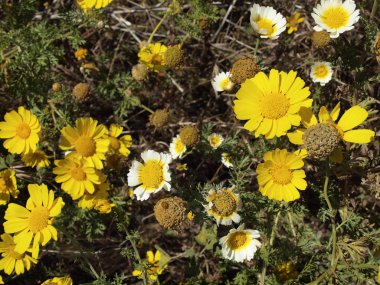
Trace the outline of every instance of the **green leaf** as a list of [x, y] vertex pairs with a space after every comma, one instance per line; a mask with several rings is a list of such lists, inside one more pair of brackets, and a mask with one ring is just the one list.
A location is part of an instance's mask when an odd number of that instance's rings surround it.
[[209, 227], [205, 224], [204, 223], [200, 232], [195, 238], [196, 242], [205, 247], [205, 249], [212, 249], [215, 243], [217, 243], [218, 240], [217, 235], [217, 226], [215, 225], [211, 225], [213, 226]]

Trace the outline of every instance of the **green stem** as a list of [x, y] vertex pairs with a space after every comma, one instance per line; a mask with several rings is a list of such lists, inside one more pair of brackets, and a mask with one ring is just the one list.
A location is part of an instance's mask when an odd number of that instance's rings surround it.
[[354, 268], [361, 269], [371, 269], [378, 270], [379, 266], [378, 265], [368, 264], [353, 264], [351, 265], [337, 265], [337, 268], [340, 269]]
[[154, 113], [154, 111], [146, 106], [142, 104], [140, 104], [140, 107], [145, 110], [152, 114]]
[[329, 268], [315, 280], [313, 282], [306, 284], [309, 285], [316, 285], [326, 278], [327, 278], [332, 275], [335, 271], [337, 267], [337, 265], [338, 259], [336, 255], [337, 240], [336, 219], [335, 221], [336, 211], [333, 207], [330, 199], [328, 195], [329, 173], [330, 169], [329, 168], [329, 163], [327, 160], [326, 165], [326, 170], [324, 186], [323, 191], [324, 197], [329, 209], [332, 229], [331, 233], [332, 249], [330, 264]]
[[169, 8], [167, 11], [159, 22], [154, 29], [151, 34], [148, 40], [148, 44], [150, 44], [155, 34], [160, 27], [163, 23], [169, 14]]
[[[139, 254], [139, 252], [136, 246], [136, 244], [132, 237], [130, 235], [125, 226], [124, 229], [124, 230], [127, 236], [127, 238], [130, 242], [135, 253], [137, 259], [140, 265], [142, 262], [142, 260]], [[142, 270], [143, 284], [146, 285], [147, 285], [147, 279], [145, 270]]]
[[325, 179], [323, 192], [325, 200], [328, 206], [331, 218], [332, 230], [331, 236], [332, 238], [332, 252], [331, 256], [330, 267], [331, 267], [335, 264], [336, 254], [336, 245], [337, 241], [336, 230], [336, 223], [335, 218], [336, 212], [333, 207], [329, 197], [328, 194], [329, 174], [329, 163], [327, 162]]
[[[278, 222], [280, 217], [281, 211], [279, 211], [276, 216], [275, 219], [271, 232], [270, 240], [269, 242], [268, 249], [266, 250], [270, 251], [269, 250], [272, 246], [276, 235]], [[268, 264], [265, 262], [260, 278], [260, 283], [258, 284], [264, 285], [265, 283], [265, 278]]]
[[296, 241], [297, 241], [297, 237], [293, 221], [291, 213], [288, 210], [287, 214], [289, 222], [290, 227], [293, 235]]
[[374, 0], [373, 6], [371, 12], [370, 16], [370, 20], [373, 20], [376, 13], [378, 4], [378, 0]]
[[182, 47], [185, 42], [189, 37], [190, 36], [188, 32], [183, 39], [182, 39], [180, 44], [180, 48], [182, 48]]
[[256, 58], [257, 53], [260, 41], [260, 37], [258, 37], [256, 41], [254, 53], [254, 58]]

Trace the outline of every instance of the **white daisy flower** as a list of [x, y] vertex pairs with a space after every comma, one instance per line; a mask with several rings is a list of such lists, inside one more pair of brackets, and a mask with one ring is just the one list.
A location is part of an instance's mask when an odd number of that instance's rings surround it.
[[169, 163], [171, 162], [172, 158], [170, 154], [161, 153], [151, 150], [147, 150], [140, 155], [144, 162], [143, 164], [135, 160], [133, 162], [128, 174], [128, 186], [132, 187], [139, 186], [133, 190], [137, 200], [143, 201], [149, 198], [151, 194], [155, 193], [159, 191], [164, 188], [170, 192], [171, 186], [169, 183], [171, 180], [169, 169]]
[[234, 85], [234, 84], [231, 80], [231, 73], [229, 72], [220, 72], [220, 73], [216, 75], [212, 81], [212, 85], [215, 91], [217, 92], [228, 91], [232, 89]]
[[216, 149], [223, 143], [224, 139], [220, 134], [219, 134], [214, 133], [209, 136], [208, 135], [208, 140], [210, 144], [213, 149]]
[[219, 243], [222, 247], [222, 253], [224, 258], [238, 262], [242, 262], [245, 260], [252, 260], [257, 249], [261, 247], [261, 243], [256, 239], [261, 237], [257, 230], [252, 230], [248, 229], [244, 230], [244, 224], [235, 229], [231, 229], [228, 234], [220, 239]]
[[258, 4], [254, 4], [250, 10], [251, 14], [250, 19], [251, 24], [255, 31], [260, 34], [260, 37], [263, 38], [277, 39], [282, 32], [286, 30], [286, 20], [284, 16], [271, 7], [265, 6], [261, 6]]
[[327, 62], [316, 62], [311, 66], [311, 70], [310, 75], [314, 83], [319, 83], [323, 86], [327, 83], [332, 79], [333, 72], [332, 68], [331, 63]]
[[222, 153], [221, 160], [222, 163], [228, 168], [233, 168], [232, 159], [231, 155], [228, 153]]
[[184, 153], [185, 153], [187, 149], [185, 144], [183, 144], [179, 135], [177, 135], [172, 141], [169, 147], [169, 150], [171, 154], [173, 159], [180, 158], [181, 158]]
[[241, 209], [241, 200], [238, 194], [234, 193], [232, 188], [223, 188], [216, 191], [214, 190], [210, 190], [207, 199], [209, 203], [206, 207], [207, 212], [209, 216], [213, 216], [216, 220], [218, 226], [220, 224], [225, 225], [231, 225], [232, 222], [239, 223], [241, 218], [237, 211]]
[[359, 10], [355, 10], [357, 6], [353, 0], [347, 0], [343, 2], [340, 0], [321, 0], [321, 3], [316, 6], [313, 10], [312, 16], [316, 23], [314, 30], [319, 31], [325, 30], [330, 33], [330, 38], [336, 38], [342, 33], [350, 30], [354, 28], [354, 24], [358, 22], [359, 18]]

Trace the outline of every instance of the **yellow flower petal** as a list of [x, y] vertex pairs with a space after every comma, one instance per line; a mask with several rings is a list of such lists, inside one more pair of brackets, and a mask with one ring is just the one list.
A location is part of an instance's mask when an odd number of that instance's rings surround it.
[[340, 102], [338, 102], [338, 103], [334, 108], [330, 114], [330, 115], [334, 122], [337, 120], [340, 112]]
[[338, 126], [344, 131], [350, 130], [363, 123], [368, 116], [368, 112], [363, 108], [359, 106], [354, 106], [345, 112], [341, 118], [338, 123]]
[[375, 134], [374, 131], [366, 129], [362, 129], [358, 130], [352, 130], [345, 132], [343, 138], [345, 141], [354, 143], [363, 144], [371, 142], [374, 138]]
[[287, 134], [288, 137], [290, 142], [297, 145], [302, 145], [304, 144], [303, 139], [303, 135], [305, 131], [305, 129], [299, 129], [294, 132], [290, 133]]
[[299, 111], [299, 115], [301, 116], [301, 123], [307, 128], [309, 128], [311, 126], [318, 124], [318, 123], [317, 119], [313, 113], [310, 108], [302, 107], [301, 107]]

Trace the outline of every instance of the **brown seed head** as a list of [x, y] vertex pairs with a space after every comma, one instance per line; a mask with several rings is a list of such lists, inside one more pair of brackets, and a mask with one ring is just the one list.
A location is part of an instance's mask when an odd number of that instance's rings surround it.
[[303, 137], [304, 145], [307, 151], [309, 156], [314, 158], [320, 160], [326, 159], [339, 145], [341, 139], [340, 135], [338, 131], [335, 127], [325, 123], [320, 123], [310, 127], [304, 132]]
[[159, 200], [154, 207], [154, 214], [159, 224], [165, 228], [171, 229], [178, 230], [182, 228], [186, 219], [186, 214], [187, 210], [185, 201], [178, 197], [170, 197], [164, 198]]
[[142, 81], [146, 79], [148, 74], [148, 70], [147, 70], [146, 66], [140, 63], [135, 65], [132, 68], [132, 77], [137, 81]]
[[164, 54], [164, 65], [170, 68], [175, 68], [180, 66], [183, 62], [183, 58], [184, 54], [183, 51], [179, 45], [174, 45], [176, 46], [169, 46]]
[[329, 33], [326, 31], [319, 31], [321, 32], [314, 31], [311, 37], [313, 46], [317, 48], [320, 48], [328, 46], [332, 40]]
[[89, 95], [90, 91], [90, 85], [87, 83], [78, 83], [73, 89], [72, 94], [74, 98], [78, 101], [83, 101], [87, 99]]
[[235, 61], [231, 69], [231, 79], [234, 83], [238, 84], [242, 84], [245, 80], [254, 77], [260, 70], [260, 66], [256, 63], [255, 59], [248, 57]]
[[186, 126], [180, 129], [180, 135], [179, 133], [182, 142], [187, 146], [193, 146], [198, 143], [199, 139], [199, 132], [197, 128], [193, 126]]
[[166, 109], [159, 109], [149, 116], [149, 120], [150, 124], [157, 128], [161, 128], [168, 124], [170, 120], [170, 112]]

